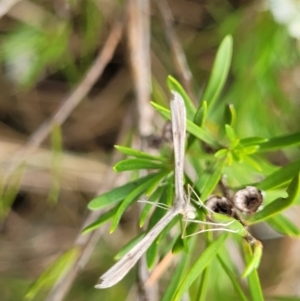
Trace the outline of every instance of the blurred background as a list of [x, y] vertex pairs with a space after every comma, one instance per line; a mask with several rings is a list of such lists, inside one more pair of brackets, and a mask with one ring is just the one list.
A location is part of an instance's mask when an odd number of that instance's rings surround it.
[[[148, 104], [151, 99], [168, 106], [169, 93], [165, 83], [169, 73], [181, 82], [195, 102], [199, 100], [210, 73], [218, 45], [227, 34], [232, 34], [234, 42], [232, 67], [226, 87], [216, 105], [212, 119], [218, 120], [223, 113], [222, 104], [234, 103], [237, 113], [238, 132], [242, 138], [250, 135], [266, 137], [299, 131], [300, 127], [300, 2], [296, 0], [247, 1], [243, 0], [160, 0], [154, 1], [70, 0], [37, 1], [21, 0], [0, 0], [0, 136], [1, 190], [0, 276], [1, 301], [23, 300], [31, 285], [52, 262], [75, 244], [83, 244], [78, 235], [88, 215], [87, 204], [97, 193], [105, 191], [123, 180], [114, 178], [112, 167], [116, 157], [113, 147], [114, 143], [125, 143], [131, 135], [150, 136], [162, 132], [163, 122]], [[135, 212], [133, 208], [123, 218], [120, 229], [111, 237], [98, 234], [80, 273], [76, 273], [64, 298], [51, 300], [124, 300], [129, 291], [126, 280], [110, 291], [100, 291], [93, 288], [98, 278], [112, 263], [112, 256], [131, 238], [137, 233]], [[264, 256], [260, 272], [265, 293], [270, 296], [287, 294], [300, 297], [300, 266], [297, 259], [300, 253], [299, 241], [277, 237], [264, 241]], [[287, 153], [274, 153], [270, 159], [281, 166], [300, 155], [290, 149]], [[43, 289], [33, 300], [46, 300], [49, 290]]]

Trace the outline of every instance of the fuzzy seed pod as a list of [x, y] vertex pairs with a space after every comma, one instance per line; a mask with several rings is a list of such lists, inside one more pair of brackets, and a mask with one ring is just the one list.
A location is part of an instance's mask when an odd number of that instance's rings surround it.
[[214, 195], [209, 197], [205, 204], [208, 208], [217, 213], [224, 214], [229, 216], [233, 216], [233, 206], [232, 204], [227, 198], [219, 196]]
[[236, 192], [236, 193], [233, 198], [234, 206], [239, 210], [244, 213], [250, 214], [255, 213], [262, 203], [263, 201], [263, 197], [260, 190], [255, 187], [251, 186], [247, 186], [247, 187]]

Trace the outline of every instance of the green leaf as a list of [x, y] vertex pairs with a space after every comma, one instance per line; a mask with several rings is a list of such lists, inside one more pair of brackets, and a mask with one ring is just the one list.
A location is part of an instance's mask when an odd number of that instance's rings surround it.
[[300, 145], [300, 132], [292, 134], [272, 138], [265, 142], [260, 143], [260, 151], [263, 152], [280, 150], [286, 147]]
[[124, 185], [113, 189], [96, 197], [89, 202], [88, 207], [91, 210], [97, 210], [111, 205], [115, 205], [117, 203], [121, 201], [131, 192], [145, 182], [147, 182], [151, 179], [155, 177], [158, 173], [154, 173], [140, 178], [134, 181], [128, 183]]
[[149, 216], [149, 213], [153, 205], [147, 203], [142, 210], [141, 214], [140, 215], [139, 223], [139, 227], [143, 227], [145, 222], [146, 221], [148, 216]]
[[268, 219], [267, 222], [273, 229], [282, 234], [286, 236], [292, 237], [296, 237], [300, 236], [300, 229], [286, 217], [280, 214], [275, 215], [277, 216]]
[[184, 101], [186, 109], [187, 116], [190, 120], [191, 119], [194, 117], [196, 110], [195, 106], [182, 86], [175, 78], [170, 75], [167, 78], [167, 84], [170, 91], [175, 91], [179, 93], [182, 97]]
[[259, 163], [256, 159], [254, 156], [254, 158], [249, 156], [245, 156], [244, 159], [244, 161], [248, 163], [249, 165], [250, 166], [254, 168], [256, 170], [260, 172], [262, 172], [263, 169]]
[[236, 119], [236, 112], [233, 104], [226, 104], [224, 116], [225, 118], [225, 124], [227, 124], [231, 126], [232, 127], [234, 126]]
[[173, 202], [174, 196], [174, 191], [173, 180], [172, 182], [169, 178], [169, 183], [167, 190], [166, 200], [165, 202], [167, 206], [171, 206]]
[[199, 107], [195, 115], [194, 120], [193, 120], [195, 124], [201, 127], [202, 127], [206, 119], [207, 113], [207, 102], [205, 101], [203, 101]]
[[42, 289], [51, 287], [56, 280], [65, 275], [71, 266], [75, 261], [78, 257], [79, 251], [77, 248], [73, 248], [62, 255], [56, 260], [48, 267], [31, 287], [25, 296], [25, 300], [33, 300], [38, 293]]
[[228, 235], [227, 233], [222, 233], [217, 239], [208, 246], [197, 260], [189, 271], [187, 275], [183, 280], [177, 290], [175, 295], [173, 299], [173, 301], [179, 301], [192, 284], [199, 276], [215, 257], [221, 248], [224, 244], [226, 239], [227, 239]]
[[264, 207], [261, 211], [257, 212], [246, 221], [252, 224], [257, 223], [270, 217], [280, 212], [294, 204], [296, 201], [300, 191], [299, 174], [298, 175], [294, 177], [287, 189], [288, 197], [286, 198], [278, 198], [269, 204]]
[[188, 261], [188, 255], [184, 253], [182, 253], [181, 258], [179, 262], [176, 266], [175, 270], [172, 272], [170, 281], [169, 282], [168, 286], [164, 293], [163, 298], [162, 296], [161, 301], [166, 301], [173, 300], [173, 297], [175, 293], [184, 274], [187, 267]]
[[239, 296], [239, 300], [244, 301], [248, 301], [248, 300], [244, 293], [241, 285], [235, 274], [233, 273], [219, 254], [217, 254], [217, 258], [219, 262], [224, 270], [224, 271], [230, 280], [236, 292]]
[[[152, 76], [152, 81], [151, 79], [152, 84], [152, 88], [151, 99], [158, 103], [166, 106], [168, 105], [170, 100], [168, 99], [159, 79], [154, 76]], [[164, 85], [166, 84], [164, 83], [163, 83]]]
[[204, 270], [201, 277], [196, 300], [199, 301], [203, 301], [207, 300], [207, 296], [210, 283], [208, 282], [210, 281], [209, 274], [211, 272], [210, 270], [210, 266], [207, 266]]
[[247, 146], [242, 148], [243, 153], [249, 155], [256, 153], [259, 151], [259, 147], [258, 145], [254, 145], [252, 146]]
[[[208, 107], [207, 109], [207, 102], [205, 101], [203, 101], [201, 105], [199, 107], [193, 119], [193, 122], [197, 125], [201, 127], [203, 127], [204, 123], [206, 119]], [[187, 147], [188, 150], [192, 144], [195, 140], [195, 136], [190, 135], [188, 138]]]
[[244, 278], [249, 276], [252, 272], [258, 268], [261, 260], [263, 249], [263, 247], [260, 241], [256, 241], [253, 245], [253, 249], [254, 249], [253, 253], [251, 257], [247, 262], [247, 265], [242, 275]]
[[230, 142], [235, 142], [237, 139], [234, 129], [229, 125], [227, 124], [225, 124], [225, 129], [226, 135]]
[[116, 172], [128, 171], [130, 170], [149, 169], [161, 169], [165, 167], [165, 165], [163, 164], [154, 162], [147, 159], [127, 159], [117, 162], [113, 168]]
[[217, 151], [214, 155], [217, 159], [220, 159], [226, 157], [228, 152], [228, 149], [221, 149]]
[[146, 258], [148, 269], [152, 269], [156, 261], [157, 251], [158, 251], [158, 247], [157, 238], [151, 245], [148, 249], [146, 253]]
[[84, 234], [88, 233], [95, 229], [99, 228], [100, 226], [106, 222], [111, 218], [113, 217], [116, 212], [118, 208], [119, 207], [115, 207], [102, 214], [101, 215], [101, 216], [92, 223], [84, 228], [82, 231], [83, 235]]
[[113, 146], [122, 153], [126, 155], [133, 156], [137, 158], [147, 159], [151, 160], [155, 160], [164, 162], [168, 160], [167, 159], [159, 156], [155, 156], [141, 151], [139, 150], [134, 149], [122, 146], [117, 145]]
[[186, 249], [184, 244], [184, 240], [182, 238], [180, 233], [175, 241], [172, 248], [172, 253], [175, 254], [180, 253], [184, 250], [185, 251]]
[[126, 197], [119, 207], [114, 217], [110, 230], [111, 233], [115, 231], [122, 216], [126, 209], [142, 194], [146, 191], [148, 187], [154, 183], [158, 184], [161, 180], [162, 178], [166, 176], [166, 172], [164, 171], [155, 174], [154, 177], [151, 178], [141, 184], [127, 195]]
[[201, 140], [209, 145], [214, 148], [219, 148], [220, 146], [220, 145], [212, 136], [208, 131], [194, 124], [192, 121], [188, 120], [187, 121], [187, 132], [191, 133], [193, 135], [197, 138]]
[[258, 145], [267, 141], [269, 140], [267, 138], [259, 137], [250, 137], [248, 138], [244, 138], [240, 140], [240, 142], [244, 147], [249, 146]]
[[235, 231], [235, 234], [237, 234], [243, 237], [245, 237], [248, 233], [247, 229], [237, 220], [233, 218], [226, 215], [217, 213], [213, 213], [213, 220], [218, 223], [228, 224], [226, 227], [226, 229]]
[[[211, 146], [217, 148], [219, 147], [219, 143], [206, 131], [200, 127], [195, 124], [191, 121], [187, 119], [187, 131], [193, 135], [197, 138]], [[152, 106], [162, 115], [170, 120], [170, 110], [159, 105], [153, 102], [151, 102]]]
[[292, 178], [299, 173], [300, 169], [300, 160], [293, 162], [282, 167], [277, 169], [276, 171], [266, 177], [265, 179], [258, 183], [253, 186], [256, 186], [260, 189], [265, 190], [273, 189], [285, 183], [286, 183]]
[[211, 109], [221, 92], [225, 84], [229, 71], [231, 62], [233, 41], [231, 36], [227, 35], [223, 40], [217, 52], [210, 78], [201, 99], [202, 101], [206, 100], [210, 109]]
[[203, 200], [207, 200], [207, 199], [212, 193], [216, 187], [221, 178], [225, 165], [225, 160], [218, 160], [215, 164], [214, 169], [213, 167], [213, 172], [208, 178], [205, 184], [204, 188], [201, 193], [201, 199]]
[[[250, 295], [251, 295], [253, 301], [264, 301], [264, 297], [263, 296], [259, 278], [256, 268], [248, 275], [248, 286], [250, 291]], [[251, 262], [253, 254], [251, 248], [248, 243], [243, 243], [244, 254], [247, 265]]]

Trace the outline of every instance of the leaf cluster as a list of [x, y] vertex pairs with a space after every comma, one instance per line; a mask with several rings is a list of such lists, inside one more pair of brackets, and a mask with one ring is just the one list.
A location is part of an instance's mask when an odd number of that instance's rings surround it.
[[[286, 209], [298, 203], [299, 196], [299, 179], [300, 161], [293, 162], [281, 167], [272, 164], [268, 158], [268, 153], [272, 152], [281, 151], [285, 148], [298, 146], [300, 142], [300, 132], [271, 138], [253, 136], [249, 137], [239, 137], [236, 130], [236, 119], [237, 113], [234, 106], [230, 104], [224, 106], [224, 122], [219, 124], [213, 123], [210, 119], [211, 111], [223, 88], [229, 71], [232, 53], [232, 37], [226, 36], [219, 48], [209, 81], [197, 108], [179, 82], [174, 77], [168, 76], [167, 84], [170, 90], [178, 92], [184, 100], [187, 111], [187, 127], [188, 137], [186, 149], [186, 157], [190, 162], [198, 176], [193, 185], [203, 202], [213, 193], [221, 193], [220, 182], [223, 176], [227, 174], [227, 181], [230, 189], [234, 191], [242, 187], [249, 185], [255, 186], [263, 191], [268, 201], [261, 210], [250, 216], [243, 217], [247, 226], [264, 221], [281, 234], [294, 237], [300, 234], [299, 229], [281, 213]], [[257, 240], [252, 247], [236, 235], [231, 235], [231, 239], [236, 239], [239, 244], [244, 255], [246, 268], [243, 274], [248, 280], [249, 291], [245, 291], [240, 282], [240, 276], [233, 269], [234, 264], [228, 260], [224, 246], [229, 235], [224, 233], [214, 239], [206, 237], [205, 242], [206, 246], [204, 251], [194, 263], [190, 263], [193, 255], [190, 238], [182, 241], [180, 232], [170, 245], [162, 243], [169, 240], [169, 228], [174, 227], [180, 219], [176, 219], [170, 224], [167, 230], [162, 232], [150, 248], [146, 255], [148, 267], [152, 268], [159, 253], [159, 248], [162, 244], [163, 254], [172, 249], [177, 252], [183, 250], [187, 252], [180, 255], [180, 260], [171, 278], [162, 300], [180, 300], [198, 278], [202, 279], [197, 295], [205, 296], [207, 292], [205, 277], [212, 277], [209, 268], [212, 261], [216, 261], [221, 272], [227, 276], [236, 292], [242, 300], [263, 300], [257, 269], [259, 265], [262, 253], [262, 244]], [[121, 146], [115, 146], [119, 151], [131, 157], [117, 163], [114, 168], [116, 172], [145, 169], [149, 171], [149, 175], [139, 178], [105, 193], [92, 200], [88, 206], [91, 211], [109, 207], [108, 211], [92, 224], [85, 228], [83, 232], [88, 232], [111, 220], [111, 232], [115, 231], [124, 212], [144, 194], [152, 202], [156, 202], [170, 206], [174, 195], [174, 164], [171, 148], [169, 154], [164, 153], [160, 156], [155, 156], [133, 149]], [[140, 226], [144, 225], [146, 220], [150, 219], [147, 232], [163, 214], [161, 209], [155, 207], [151, 214], [151, 204], [146, 204], [140, 218]], [[152, 102], [153, 107], [166, 119], [170, 120], [170, 110], [156, 102]], [[143, 237], [143, 233], [125, 246], [118, 254], [124, 254]], [[238, 222], [230, 227], [242, 228], [236, 232], [241, 236], [245, 236], [245, 230], [243, 226], [237, 226]], [[278, 194], [278, 198], [269, 200], [268, 193], [274, 191]], [[186, 231], [195, 231], [195, 227], [191, 225]], [[186, 174], [186, 183], [192, 182]]]

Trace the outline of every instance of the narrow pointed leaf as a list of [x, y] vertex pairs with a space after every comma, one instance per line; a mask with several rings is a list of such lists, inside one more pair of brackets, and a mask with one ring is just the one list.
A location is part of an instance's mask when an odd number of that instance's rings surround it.
[[243, 146], [247, 147], [246, 146], [258, 145], [263, 143], [269, 140], [267, 138], [259, 137], [250, 137], [248, 138], [244, 138], [240, 140], [240, 142]]
[[228, 153], [228, 149], [221, 149], [217, 151], [214, 155], [217, 159], [219, 159], [224, 158], [227, 154]]
[[153, 185], [154, 181], [157, 185], [160, 181], [166, 174], [165, 172], [160, 172], [154, 175], [154, 177], [149, 179], [136, 188], [131, 192], [128, 195], [121, 204], [118, 209], [114, 217], [110, 230], [111, 233], [114, 232], [117, 227], [122, 216], [126, 209], [142, 194], [146, 191], [149, 186], [149, 185]]
[[225, 84], [229, 71], [232, 57], [232, 53], [233, 41], [231, 36], [227, 35], [223, 40], [217, 52], [210, 77], [207, 85], [201, 99], [207, 101], [209, 108], [211, 109], [221, 92]]
[[207, 115], [207, 102], [205, 101], [203, 101], [196, 113], [194, 119], [194, 123], [199, 126], [202, 127], [206, 119]]
[[252, 272], [258, 268], [261, 260], [263, 248], [261, 242], [257, 241], [256, 241], [253, 246], [253, 252], [251, 258], [248, 260], [247, 265], [243, 273], [242, 277], [248, 277]]
[[97, 210], [111, 205], [115, 205], [117, 203], [121, 201], [131, 192], [139, 186], [145, 182], [153, 178], [158, 174], [154, 173], [140, 178], [134, 181], [128, 183], [124, 185], [113, 189], [94, 198], [94, 199], [89, 202], [88, 207], [91, 210]]
[[225, 124], [225, 129], [226, 135], [230, 142], [233, 142], [237, 140], [237, 138], [234, 130], [229, 124]]
[[100, 226], [108, 221], [113, 217], [116, 212], [118, 208], [119, 207], [115, 207], [110, 210], [102, 214], [99, 218], [89, 225], [85, 227], [82, 231], [83, 235], [84, 234], [91, 232], [91, 231], [96, 229], [100, 227]]
[[293, 162], [282, 167], [277, 169], [277, 170], [269, 175], [263, 180], [255, 185], [256, 186], [260, 189], [265, 190], [273, 189], [277, 187], [283, 185], [281, 184], [286, 183], [299, 173], [300, 169], [300, 160]]
[[272, 151], [280, 150], [285, 147], [300, 145], [300, 132], [292, 134], [272, 138], [267, 141], [260, 144], [260, 150], [261, 152]]
[[299, 237], [300, 235], [300, 229], [290, 220], [286, 217], [281, 214], [277, 214], [276, 216], [268, 219], [267, 222], [273, 229], [282, 234], [286, 236], [293, 237]]
[[202, 274], [198, 290], [197, 297], [196, 301], [206, 301], [207, 299], [208, 289], [210, 282], [209, 284], [210, 279], [209, 276], [210, 270], [210, 266], [207, 266], [204, 270]]
[[288, 197], [286, 198], [278, 198], [266, 206], [260, 211], [256, 213], [251, 217], [246, 221], [252, 224], [259, 222], [268, 218], [282, 211], [295, 203], [299, 194], [300, 190], [299, 173], [291, 182], [287, 189]]
[[235, 123], [236, 117], [236, 112], [233, 104], [227, 104], [225, 108], [225, 114], [224, 112], [225, 118], [225, 124], [227, 124], [233, 127]]
[[187, 120], [187, 132], [188, 132], [209, 145], [214, 148], [219, 148], [220, 146], [220, 145], [208, 131], [198, 126], [191, 121], [189, 120]]
[[213, 220], [218, 223], [228, 224], [226, 227], [226, 229], [230, 230], [235, 231], [234, 233], [244, 237], [248, 234], [248, 232], [242, 224], [237, 220], [224, 214], [214, 213], [213, 216]]
[[155, 156], [138, 150], [126, 147], [117, 145], [113, 146], [122, 153], [126, 155], [132, 156], [138, 158], [153, 160], [165, 162], [168, 159], [159, 156]]
[[69, 268], [76, 259], [79, 253], [77, 248], [73, 248], [62, 255], [46, 269], [29, 290], [25, 296], [25, 300], [33, 300], [40, 290], [44, 288], [50, 288], [53, 284], [58, 278], [63, 276], [68, 270]]
[[156, 261], [156, 258], [158, 250], [158, 245], [157, 240], [155, 240], [148, 249], [146, 253], [146, 258], [148, 269], [152, 269]]
[[182, 97], [184, 101], [188, 118], [191, 119], [194, 117], [196, 110], [195, 106], [186, 92], [180, 83], [173, 77], [169, 75], [167, 79], [167, 84], [171, 92], [174, 91], [178, 92]]
[[187, 275], [183, 280], [178, 288], [176, 293], [173, 299], [173, 301], [177, 301], [181, 300], [182, 297], [187, 291], [192, 284], [199, 276], [215, 257], [220, 250], [221, 248], [224, 244], [228, 236], [228, 234], [226, 233], [222, 233], [216, 240], [209, 245], [200, 256], [193, 265], [191, 269], [189, 271]]
[[218, 259], [218, 260], [222, 267], [224, 271], [230, 280], [236, 292], [239, 296], [239, 300], [244, 301], [248, 301], [247, 297], [245, 295], [242, 287], [239, 281], [236, 276], [230, 269], [218, 253], [217, 257]]
[[[199, 107], [193, 119], [193, 123], [200, 127], [203, 127], [205, 121], [207, 116], [207, 110], [208, 110], [207, 106], [207, 102], [205, 101], [203, 101], [201, 105]], [[187, 148], [188, 150], [192, 144], [195, 140], [195, 136], [191, 135], [188, 137]]]
[[[250, 292], [251, 297], [253, 301], [264, 301], [264, 299], [257, 270], [255, 268], [248, 276], [248, 285]], [[243, 246], [245, 259], [247, 264], [249, 264], [253, 255], [252, 252], [251, 248], [248, 243], [244, 243]]]
[[149, 213], [153, 205], [146, 203], [148, 204], [145, 204], [143, 209], [142, 210], [139, 221], [139, 227], [143, 227], [146, 221], [148, 216], [149, 216]]
[[258, 145], [255, 145], [251, 146], [243, 147], [242, 151], [244, 151], [242, 152], [248, 155], [253, 154], [259, 151], [259, 147]]
[[139, 159], [126, 159], [118, 162], [113, 168], [116, 172], [128, 171], [131, 170], [150, 169], [161, 169], [165, 167], [165, 165], [160, 163], [154, 162], [148, 159], [143, 159], [137, 158]]
[[211, 195], [218, 183], [221, 178], [225, 165], [225, 160], [220, 160], [216, 162], [213, 173], [209, 176], [203, 190], [202, 189], [201, 195], [201, 199], [204, 200], [205, 200]]

